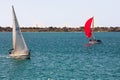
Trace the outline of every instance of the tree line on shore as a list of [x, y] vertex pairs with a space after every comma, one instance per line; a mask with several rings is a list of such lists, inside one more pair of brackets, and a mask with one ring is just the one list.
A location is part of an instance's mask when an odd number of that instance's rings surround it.
[[[74, 28], [70, 27], [55, 27], [51, 26], [49, 27], [42, 28], [38, 27], [21, 27], [21, 31], [24, 32], [83, 32], [84, 31], [84, 27], [83, 26]], [[120, 27], [95, 27], [94, 30], [96, 32], [120, 32]], [[12, 30], [12, 28], [10, 27], [0, 27], [0, 32], [11, 32]]]

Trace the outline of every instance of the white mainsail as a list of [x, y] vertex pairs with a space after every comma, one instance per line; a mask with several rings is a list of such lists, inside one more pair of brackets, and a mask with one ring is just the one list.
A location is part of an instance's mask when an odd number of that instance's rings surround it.
[[20, 58], [29, 58], [29, 54], [30, 56], [29, 51], [26, 44], [21, 32], [20, 27], [19, 29], [19, 25], [15, 12], [13, 5], [12, 7], [13, 21], [12, 27], [13, 29], [13, 49], [10, 55], [11, 57]]

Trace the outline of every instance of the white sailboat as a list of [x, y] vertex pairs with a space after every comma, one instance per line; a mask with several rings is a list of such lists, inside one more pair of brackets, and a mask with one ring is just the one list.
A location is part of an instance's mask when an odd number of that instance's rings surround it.
[[17, 18], [15, 12], [14, 8], [12, 5], [12, 9], [13, 21], [12, 27], [13, 29], [12, 28], [13, 36], [13, 48], [11, 52], [10, 51], [10, 55], [12, 58], [21, 59], [26, 59], [30, 58], [30, 53], [29, 49], [28, 49], [24, 39], [21, 32]]

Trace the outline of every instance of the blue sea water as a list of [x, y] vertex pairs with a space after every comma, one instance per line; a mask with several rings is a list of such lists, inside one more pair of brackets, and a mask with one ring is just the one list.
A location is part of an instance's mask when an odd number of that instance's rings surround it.
[[96, 39], [100, 39], [104, 42], [102, 44], [90, 45], [86, 44], [88, 43], [88, 39], [86, 39], [84, 33], [82, 32], [32, 32], [27, 32], [23, 33], [23, 35], [28, 46], [31, 51], [31, 59], [29, 60], [18, 60], [12, 59], [9, 57], [8, 50], [13, 47], [12, 46], [12, 33], [6, 32], [1, 32], [0, 35], [0, 80], [120, 80], [120, 32], [103, 32], [95, 33]]

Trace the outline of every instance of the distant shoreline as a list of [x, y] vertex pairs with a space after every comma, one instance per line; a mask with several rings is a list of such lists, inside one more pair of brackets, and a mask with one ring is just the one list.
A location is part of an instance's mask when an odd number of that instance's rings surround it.
[[[49, 27], [45, 28], [35, 27], [21, 27], [21, 31], [24, 32], [83, 32], [84, 31], [84, 27], [73, 28], [67, 27], [57, 28], [59, 27]], [[97, 32], [120, 32], [120, 27], [95, 27], [94, 31]], [[10, 27], [0, 27], [0, 32], [12, 32], [12, 28]]]

